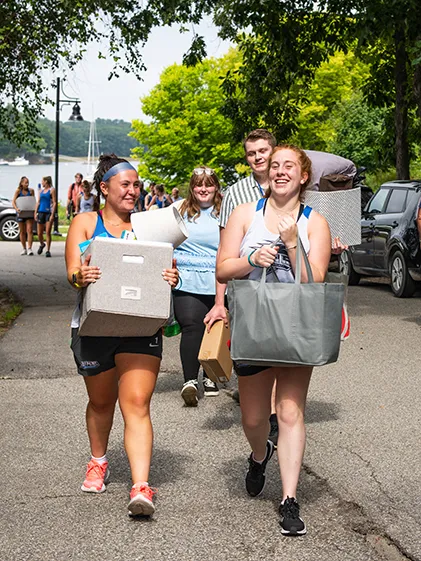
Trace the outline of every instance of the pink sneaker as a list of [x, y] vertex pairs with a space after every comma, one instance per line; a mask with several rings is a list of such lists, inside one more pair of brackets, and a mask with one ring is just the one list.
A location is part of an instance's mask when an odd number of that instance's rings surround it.
[[110, 476], [110, 472], [108, 468], [108, 461], [101, 464], [92, 458], [88, 464], [85, 479], [81, 487], [82, 491], [96, 493], [103, 493], [106, 489], [105, 485], [107, 484]]
[[153, 496], [157, 491], [145, 483], [140, 483], [136, 483], [132, 488], [130, 494], [130, 501], [128, 505], [129, 514], [133, 516], [144, 515], [150, 515], [154, 513], [155, 509], [153, 502], [152, 503]]

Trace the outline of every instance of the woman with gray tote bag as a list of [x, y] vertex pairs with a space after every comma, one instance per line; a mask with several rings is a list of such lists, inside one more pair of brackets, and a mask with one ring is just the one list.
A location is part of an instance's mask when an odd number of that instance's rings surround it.
[[[297, 248], [301, 240], [303, 248], [307, 255], [314, 283], [322, 283], [327, 272], [331, 251], [331, 238], [328, 224], [322, 216], [301, 202], [305, 190], [311, 179], [311, 162], [304, 151], [292, 145], [283, 145], [275, 148], [271, 157], [269, 172], [269, 187], [264, 198], [257, 202], [240, 205], [232, 213], [221, 240], [218, 257], [216, 274], [219, 282], [225, 283], [233, 279], [260, 279], [265, 268], [266, 282], [295, 283]], [[305, 435], [304, 414], [307, 394], [312, 372], [312, 366], [289, 365], [281, 367], [255, 366], [236, 362], [235, 367], [238, 378], [243, 429], [252, 450], [249, 459], [249, 468], [246, 477], [246, 489], [249, 495], [255, 497], [262, 493], [265, 483], [265, 473], [267, 464], [274, 452], [274, 445], [268, 439], [272, 387], [276, 379], [276, 409], [279, 427], [279, 435], [277, 448], [283, 492], [283, 498], [279, 508], [281, 531], [283, 535], [305, 535], [306, 529], [296, 497], [297, 486], [305, 447]], [[301, 284], [309, 281], [307, 270], [303, 259], [300, 274]], [[275, 331], [272, 335], [274, 342], [277, 336]]]

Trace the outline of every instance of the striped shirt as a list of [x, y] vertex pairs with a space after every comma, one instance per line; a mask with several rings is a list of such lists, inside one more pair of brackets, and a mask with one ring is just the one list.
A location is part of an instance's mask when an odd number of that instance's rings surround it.
[[264, 192], [252, 173], [250, 176], [240, 180], [228, 188], [225, 193], [222, 202], [219, 219], [219, 225], [221, 228], [225, 228], [231, 214], [236, 207], [241, 204], [257, 201], [263, 196]]

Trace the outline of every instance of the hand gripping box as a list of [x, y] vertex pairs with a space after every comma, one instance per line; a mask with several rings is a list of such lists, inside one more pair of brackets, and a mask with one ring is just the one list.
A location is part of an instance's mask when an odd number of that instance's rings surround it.
[[138, 337], [154, 335], [166, 322], [170, 314], [171, 287], [162, 277], [162, 270], [172, 268], [173, 248], [171, 244], [160, 242], [142, 242], [111, 238], [99, 237], [93, 240], [86, 252], [91, 255], [90, 265], [95, 265], [101, 267], [102, 277], [95, 283], [91, 283], [84, 291], [83, 295], [79, 335], [86, 336]]
[[20, 209], [19, 218], [29, 218], [34, 216], [34, 212], [36, 207], [36, 200], [34, 196], [20, 196], [22, 197], [17, 197], [16, 202], [16, 206]]
[[233, 366], [229, 348], [230, 334], [230, 328], [225, 326], [223, 321], [220, 320], [213, 324], [209, 333], [205, 330], [200, 349], [198, 359], [209, 378], [215, 382], [223, 383], [229, 381]]

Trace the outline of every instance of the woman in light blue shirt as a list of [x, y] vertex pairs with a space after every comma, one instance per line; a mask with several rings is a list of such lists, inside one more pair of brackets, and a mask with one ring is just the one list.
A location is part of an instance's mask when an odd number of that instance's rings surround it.
[[[219, 243], [219, 229], [218, 218], [222, 199], [218, 178], [212, 169], [203, 166], [194, 169], [190, 180], [189, 193], [179, 207], [180, 212], [184, 219], [189, 233], [187, 240], [176, 249], [174, 255], [180, 275], [179, 289], [173, 291], [175, 316], [181, 328], [180, 354], [185, 382], [180, 393], [186, 406], [198, 406], [198, 375], [200, 366], [198, 355], [204, 331], [204, 319], [213, 307], [220, 308], [223, 302], [216, 302], [215, 270], [216, 256]], [[203, 374], [204, 396], [215, 396], [219, 393], [216, 384]]]

